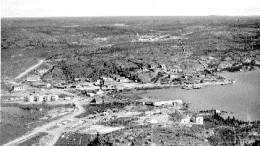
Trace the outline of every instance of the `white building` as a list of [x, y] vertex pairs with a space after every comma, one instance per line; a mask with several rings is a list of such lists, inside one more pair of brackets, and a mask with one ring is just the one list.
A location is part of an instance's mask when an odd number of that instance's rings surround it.
[[100, 89], [100, 87], [98, 86], [94, 86], [94, 84], [93, 83], [90, 83], [82, 85], [77, 85], [76, 88], [78, 90], [93, 90]]
[[43, 102], [43, 97], [44, 96], [40, 95], [36, 97], [37, 102]]
[[95, 96], [95, 93], [89, 93], [87, 94], [91, 97]]
[[127, 83], [131, 81], [127, 78], [121, 77], [123, 78], [120, 78], [119, 82], [123, 83]]
[[71, 100], [71, 97], [65, 97], [64, 100]]
[[25, 90], [25, 87], [23, 86], [13, 86], [11, 91], [21, 91]]
[[181, 123], [184, 124], [189, 124], [190, 122], [191, 117], [187, 115], [188, 116], [184, 116], [181, 120]]
[[47, 83], [46, 87], [49, 88], [51, 87], [51, 84], [49, 83]]
[[51, 101], [51, 96], [49, 95], [45, 95], [44, 97], [44, 101], [49, 102]]
[[34, 102], [34, 96], [28, 96], [27, 98], [26, 96], [26, 101], [29, 102]]
[[95, 85], [100, 85], [100, 79], [98, 79], [95, 83]]
[[196, 124], [203, 124], [203, 117], [202, 116], [198, 116], [197, 118], [196, 116]]
[[178, 104], [182, 104], [182, 100], [170, 100], [168, 101], [164, 101], [154, 102], [154, 106], [173, 106], [176, 102]]
[[172, 69], [172, 72], [177, 73], [182, 73], [183, 71], [183, 70], [179, 68], [176, 68]]
[[104, 90], [103, 92], [100, 88], [96, 94], [100, 95], [105, 93], [104, 92]]
[[178, 74], [170, 74], [170, 78], [173, 79], [180, 78], [180, 75]]
[[29, 75], [31, 76], [27, 76], [26, 81], [37, 82], [35, 81], [40, 81], [40, 76], [38, 75]]
[[220, 114], [222, 112], [219, 110], [215, 110], [215, 113]]
[[59, 97], [58, 95], [52, 95], [51, 98], [52, 101], [58, 101]]

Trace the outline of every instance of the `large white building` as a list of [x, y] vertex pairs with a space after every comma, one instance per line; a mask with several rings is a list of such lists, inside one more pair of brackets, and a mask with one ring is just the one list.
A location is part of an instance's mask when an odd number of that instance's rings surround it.
[[17, 86], [13, 86], [11, 90], [12, 91], [21, 91], [25, 90], [25, 87], [21, 85]]
[[42, 95], [40, 95], [36, 97], [37, 102], [43, 102], [43, 98], [44, 99]]
[[170, 100], [168, 101], [164, 101], [154, 102], [154, 106], [173, 106], [175, 104], [182, 104], [182, 100]]
[[27, 76], [26, 81], [34, 82], [39, 81], [41, 80], [39, 75], [29, 75], [31, 76]]

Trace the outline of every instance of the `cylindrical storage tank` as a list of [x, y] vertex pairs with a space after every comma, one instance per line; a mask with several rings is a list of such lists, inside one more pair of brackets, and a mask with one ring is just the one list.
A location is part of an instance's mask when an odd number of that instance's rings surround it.
[[34, 100], [34, 96], [28, 96], [27, 99], [28, 102], [33, 102]]
[[37, 102], [43, 102], [43, 96], [41, 95], [37, 97]]
[[53, 101], [58, 101], [59, 97], [58, 95], [53, 95], [52, 98]]
[[51, 95], [48, 95], [47, 97], [47, 101], [50, 102], [51, 100]]

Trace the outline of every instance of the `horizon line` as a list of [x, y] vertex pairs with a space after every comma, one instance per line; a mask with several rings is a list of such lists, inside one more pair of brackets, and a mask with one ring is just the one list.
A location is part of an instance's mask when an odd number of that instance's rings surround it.
[[161, 16], [157, 15], [137, 16], [132, 15], [126, 16], [104, 16], [106, 15], [102, 16], [39, 16], [29, 17], [31, 16], [27, 17], [28, 16], [22, 17], [16, 17], [10, 16], [12, 17], [8, 16], [10, 17], [1, 16], [1, 19], [8, 19], [17, 18], [15, 19], [20, 18], [92, 18], [109, 17], [260, 17], [260, 13], [259, 15], [174, 15], [170, 16], [172, 15], [166, 16], [167, 15]]

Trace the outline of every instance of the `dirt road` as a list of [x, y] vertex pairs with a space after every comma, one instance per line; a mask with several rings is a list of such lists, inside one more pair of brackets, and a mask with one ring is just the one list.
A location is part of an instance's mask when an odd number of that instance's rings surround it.
[[48, 128], [65, 120], [72, 119], [76, 116], [84, 112], [84, 109], [80, 103], [78, 98], [74, 98], [73, 100], [73, 104], [74, 102], [76, 108], [77, 108], [73, 113], [63, 117], [57, 120], [53, 121], [41, 126], [36, 128], [32, 131], [31, 132], [16, 139], [8, 143], [3, 145], [4, 146], [14, 146], [31, 138], [41, 132], [45, 132], [50, 134], [54, 136], [48, 144], [50, 146], [54, 145], [57, 141], [59, 137], [62, 132], [62, 130], [50, 131], [47, 130]]
[[24, 76], [25, 75], [39, 66], [43, 63], [44, 63], [45, 60], [43, 58], [42, 60], [38, 60], [40, 61], [36, 64], [30, 67], [25, 71], [20, 74], [16, 77], [15, 78], [14, 80], [16, 80]]
[[[58, 140], [64, 129], [67, 127], [63, 127], [63, 130], [61, 129], [57, 129], [51, 132], [53, 136], [51, 140], [51, 141], [48, 142], [47, 146], [51, 146], [55, 145], [55, 144]], [[80, 114], [84, 112], [84, 109], [81, 105], [79, 101], [80, 100], [74, 100], [74, 102], [73, 102], [77, 108], [78, 110], [78, 111], [70, 116], [71, 117], [65, 118], [67, 119], [71, 119]]]

